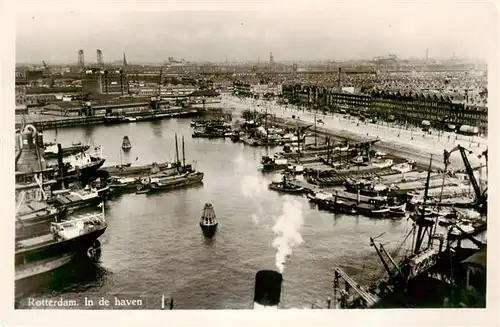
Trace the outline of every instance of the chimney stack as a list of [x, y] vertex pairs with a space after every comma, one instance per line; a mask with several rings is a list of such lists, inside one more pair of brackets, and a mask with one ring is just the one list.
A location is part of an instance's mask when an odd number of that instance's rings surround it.
[[257, 272], [255, 280], [254, 303], [254, 309], [277, 309], [280, 302], [282, 285], [283, 278], [282, 274], [276, 271], [268, 270], [262, 270]]

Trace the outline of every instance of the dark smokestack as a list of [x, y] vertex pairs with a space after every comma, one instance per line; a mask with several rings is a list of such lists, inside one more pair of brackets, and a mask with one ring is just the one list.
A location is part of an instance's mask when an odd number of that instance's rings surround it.
[[254, 302], [254, 309], [256, 304], [265, 307], [276, 307], [279, 305], [281, 296], [281, 290], [283, 278], [282, 274], [276, 271], [268, 270], [262, 270], [257, 272], [255, 281]]
[[339, 67], [338, 70], [338, 88], [340, 92], [341, 89], [341, 67]]

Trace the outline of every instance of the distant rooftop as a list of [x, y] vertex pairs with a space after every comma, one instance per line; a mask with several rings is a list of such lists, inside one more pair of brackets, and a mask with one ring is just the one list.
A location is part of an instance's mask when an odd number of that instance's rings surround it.
[[215, 91], [211, 90], [197, 90], [190, 94], [190, 96], [197, 96], [214, 97], [219, 96], [219, 93]]
[[62, 93], [74, 93], [79, 92], [82, 90], [80, 88], [70, 87], [62, 87], [46, 88], [42, 88], [36, 87], [38, 88], [27, 88], [26, 91], [27, 94], [41, 94]]

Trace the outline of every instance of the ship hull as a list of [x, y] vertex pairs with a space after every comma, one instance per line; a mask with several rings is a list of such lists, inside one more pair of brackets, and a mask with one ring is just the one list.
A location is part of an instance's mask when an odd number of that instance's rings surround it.
[[151, 183], [148, 185], [143, 186], [137, 190], [137, 193], [151, 193], [165, 191], [175, 189], [181, 187], [199, 183], [203, 181], [204, 173], [197, 173], [192, 175], [183, 177], [175, 178], [169, 179], [171, 180], [162, 181], [161, 184], [157, 183]]
[[[110, 175], [115, 176], [122, 176], [139, 175], [146, 174], [150, 173], [152, 169], [152, 165], [136, 166], [130, 166], [122, 165], [124, 166], [119, 166], [103, 167], [101, 170], [107, 171]], [[172, 173], [177, 172], [177, 168], [173, 167], [168, 163], [162, 163], [158, 165], [159, 170], [163, 173], [168, 173], [171, 171]]]
[[305, 192], [304, 188], [300, 187], [294, 188], [295, 187], [291, 187], [281, 186], [281, 184], [270, 184], [269, 187], [269, 189], [283, 193], [296, 194], [300, 194]]
[[210, 238], [212, 238], [215, 234], [217, 230], [218, 226], [218, 222], [213, 225], [205, 225], [201, 223], [200, 222], [200, 226], [205, 237]]
[[40, 246], [28, 249], [20, 249], [16, 251], [15, 258], [15, 280], [18, 281], [58, 268], [70, 262], [73, 258], [78, 257], [93, 259], [98, 255], [100, 248], [100, 243], [97, 239], [105, 232], [106, 227], [96, 230], [84, 235], [68, 240], [53, 242]]
[[[95, 176], [97, 171], [104, 163], [105, 159], [100, 158], [87, 165], [75, 168], [76, 167], [71, 167], [65, 174], [65, 178], [77, 178], [85, 185]], [[57, 168], [57, 165], [54, 166]]]

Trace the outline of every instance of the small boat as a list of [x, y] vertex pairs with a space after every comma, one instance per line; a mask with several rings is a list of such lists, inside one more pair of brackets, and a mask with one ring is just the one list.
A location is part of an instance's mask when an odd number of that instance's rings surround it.
[[134, 117], [126, 117], [125, 119], [129, 122], [134, 123], [138, 120]]
[[336, 199], [328, 201], [330, 202], [330, 210], [334, 212], [335, 213], [339, 213], [350, 214], [354, 215], [358, 213], [358, 210], [355, 202], [353, 201], [347, 201], [336, 198]]
[[125, 152], [126, 151], [130, 150], [132, 146], [131, 147], [131, 143], [128, 137], [129, 136], [124, 136], [123, 139], [122, 144], [122, 148]]
[[[450, 233], [450, 237], [459, 237], [463, 234], [465, 233], [467, 235], [473, 234], [475, 232], [475, 228], [470, 224], [466, 222], [462, 222], [457, 224], [452, 227], [450, 227], [451, 229]], [[459, 228], [454, 228], [456, 226]]]
[[406, 203], [403, 203], [403, 204], [392, 206], [389, 207], [389, 211], [390, 215], [399, 216], [405, 216], [406, 214]]
[[288, 159], [284, 158], [281, 158], [275, 155], [274, 157], [264, 156], [262, 157], [261, 162], [263, 171], [269, 171], [286, 168], [289, 164]]
[[231, 135], [231, 140], [236, 143], [237, 142], [240, 140], [240, 133], [238, 132], [234, 132], [232, 136]]
[[203, 209], [199, 225], [200, 225], [201, 228], [205, 237], [209, 238], [213, 237], [216, 232], [218, 225], [218, 224], [215, 213], [213, 207], [210, 203], [206, 203]]
[[136, 190], [138, 185], [141, 183], [141, 179], [138, 177], [125, 177], [111, 176], [108, 181], [108, 185], [111, 189], [112, 194], [120, 194], [129, 191], [134, 191]]
[[307, 197], [311, 203], [318, 204], [319, 204], [326, 200], [333, 198], [333, 196], [331, 193], [323, 192], [325, 191], [322, 191], [314, 193], [309, 193], [308, 192]]
[[391, 159], [386, 159], [384, 160], [374, 160], [372, 161], [372, 165], [373, 167], [382, 168], [388, 168], [392, 166], [393, 164], [393, 160]]
[[444, 216], [438, 218], [438, 224], [441, 226], [449, 226], [455, 223], [455, 220], [451, 218], [448, 218]]
[[286, 169], [286, 171], [290, 173], [296, 175], [305, 173], [304, 172], [304, 166], [303, 166], [299, 164], [292, 164], [294, 165], [289, 165]]
[[356, 205], [357, 212], [366, 216], [375, 217], [384, 217], [390, 213], [390, 211], [389, 207], [385, 205], [381, 205], [373, 203], [360, 203]]
[[269, 186], [270, 189], [281, 192], [288, 193], [302, 193], [306, 190], [303, 187], [289, 183], [287, 180], [286, 174], [285, 176], [284, 174], [282, 182], [272, 182]]

